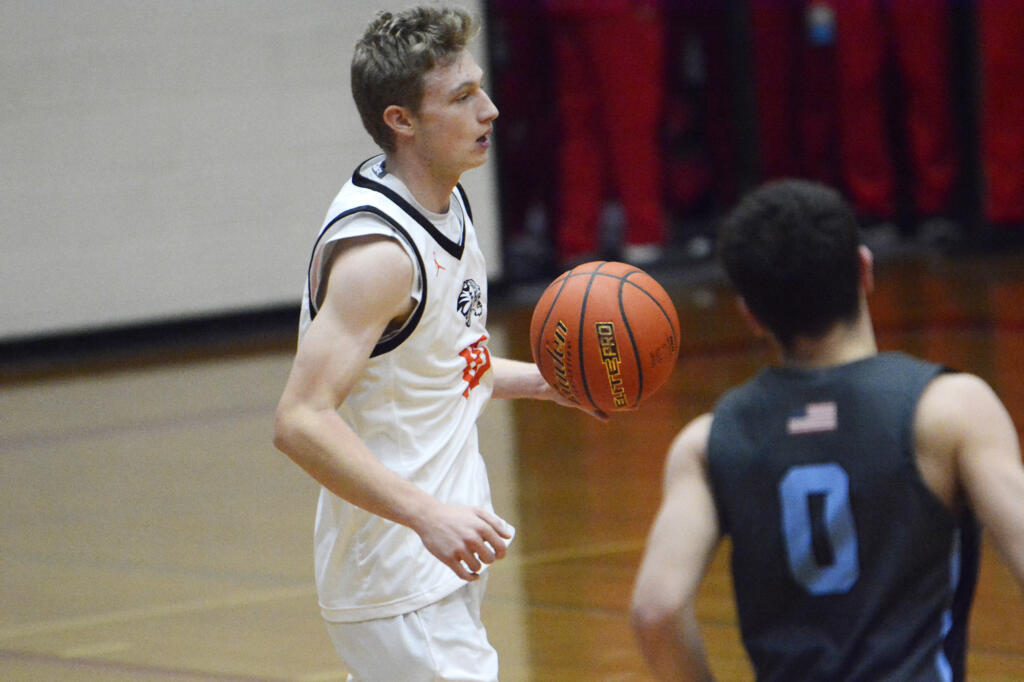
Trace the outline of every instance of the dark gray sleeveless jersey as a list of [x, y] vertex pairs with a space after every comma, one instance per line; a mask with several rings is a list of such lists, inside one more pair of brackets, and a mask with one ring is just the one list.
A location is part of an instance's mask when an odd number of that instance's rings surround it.
[[977, 574], [979, 532], [972, 518], [956, 519], [925, 486], [912, 455], [914, 410], [925, 387], [944, 368], [897, 353], [887, 353], [822, 371], [771, 367], [724, 396], [715, 410], [708, 451], [709, 469], [720, 521], [733, 543], [732, 568], [743, 640], [760, 681], [938, 682], [963, 679], [966, 618]]

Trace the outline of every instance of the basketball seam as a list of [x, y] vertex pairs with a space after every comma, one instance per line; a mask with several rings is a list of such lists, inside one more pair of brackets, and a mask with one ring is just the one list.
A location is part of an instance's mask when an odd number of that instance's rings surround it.
[[[672, 324], [672, 317], [667, 313], [665, 308], [657, 298], [651, 295], [648, 291], [638, 284], [630, 282], [635, 287], [649, 298], [654, 303], [665, 318], [671, 325], [673, 334], [678, 340], [679, 336], [679, 331], [676, 325]], [[625, 275], [623, 279], [627, 278], [631, 275], [641, 271], [637, 270]]]
[[[620, 314], [633, 351], [637, 374], [637, 393], [634, 402], [636, 405], [641, 399], [643, 394], [644, 376], [643, 366], [639, 352], [629, 319], [626, 313], [624, 302], [624, 292], [625, 284], [628, 283], [628, 274], [621, 279], [618, 294]], [[633, 284], [639, 289], [646, 292], [638, 285]]]
[[577, 362], [582, 386], [588, 402], [592, 406], [599, 409], [592, 397], [587, 379], [586, 368], [584, 364], [586, 357], [583, 351], [584, 329], [584, 323], [587, 305], [589, 302], [589, 297], [595, 277], [599, 272], [607, 263], [603, 262], [589, 273], [590, 278], [584, 291], [582, 303], [580, 307], [579, 319], [577, 323], [578, 332], [577, 355]]

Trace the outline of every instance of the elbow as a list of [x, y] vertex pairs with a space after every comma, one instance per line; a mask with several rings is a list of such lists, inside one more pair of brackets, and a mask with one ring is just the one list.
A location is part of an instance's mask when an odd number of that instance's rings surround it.
[[643, 641], [658, 639], [667, 632], [673, 630], [679, 621], [678, 610], [657, 599], [634, 598], [631, 608], [630, 619], [632, 629], [637, 638]]
[[675, 574], [670, 570], [667, 575], [645, 570], [638, 578], [632, 597], [630, 607], [630, 623], [635, 634], [641, 641], [676, 640], [688, 613], [692, 613], [695, 595], [686, 590], [684, 585], [679, 583]]
[[294, 442], [296, 429], [294, 417], [292, 411], [282, 406], [278, 406], [276, 411], [274, 420], [273, 443], [276, 449], [286, 454], [291, 451], [291, 444]]
[[666, 620], [662, 614], [656, 610], [643, 610], [634, 608], [631, 613], [631, 626], [634, 634], [640, 641], [646, 641], [654, 638], [659, 633], [664, 631], [666, 624]]
[[659, 589], [651, 585], [647, 585], [634, 595], [630, 612], [632, 631], [643, 655], [660, 680], [691, 680], [695, 682], [712, 682], [714, 678], [708, 665], [693, 604], [693, 595], [687, 595], [668, 589]]

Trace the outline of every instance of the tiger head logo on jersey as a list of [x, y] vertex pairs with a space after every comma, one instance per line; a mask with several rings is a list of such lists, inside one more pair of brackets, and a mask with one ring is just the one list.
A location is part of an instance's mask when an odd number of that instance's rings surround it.
[[482, 291], [479, 285], [472, 279], [464, 280], [457, 302], [457, 309], [465, 318], [466, 326], [469, 327], [474, 316], [478, 317], [482, 315], [483, 311]]

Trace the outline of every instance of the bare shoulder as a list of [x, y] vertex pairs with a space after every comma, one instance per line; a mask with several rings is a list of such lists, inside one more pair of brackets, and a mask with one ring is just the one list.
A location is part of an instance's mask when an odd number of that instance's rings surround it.
[[924, 428], [939, 433], [955, 431], [979, 425], [976, 420], [1003, 409], [1001, 403], [992, 388], [980, 377], [967, 373], [946, 373], [935, 378], [925, 390], [919, 403], [917, 414], [918, 429]]
[[985, 388], [984, 383], [974, 375], [960, 374], [941, 374], [927, 386], [918, 403], [914, 421], [914, 452], [918, 470], [926, 485], [948, 510], [955, 511], [962, 503], [962, 490], [957, 473], [956, 459], [965, 435], [965, 423], [962, 408], [964, 404], [964, 393], [981, 391]]
[[705, 445], [710, 434], [713, 418], [712, 413], [704, 413], [691, 420], [679, 433], [676, 438], [677, 442], [690, 445], [701, 444]]
[[408, 255], [395, 239], [379, 235], [368, 235], [343, 240], [333, 249], [328, 266], [329, 282], [341, 278], [352, 284], [362, 287], [378, 287], [392, 284], [407, 290], [414, 273], [412, 262]]
[[392, 239], [376, 235], [346, 239], [333, 249], [325, 268], [326, 284], [320, 287], [318, 311], [299, 343], [298, 361], [307, 359], [322, 367], [330, 358], [345, 356], [368, 358], [373, 347], [387, 328], [406, 318], [414, 307], [412, 296], [413, 266], [403, 248]]
[[410, 306], [410, 296], [414, 275], [414, 269], [410, 257], [394, 239], [376, 235], [371, 235], [343, 240], [334, 250], [328, 267], [327, 290], [324, 295], [324, 307], [348, 309], [368, 308], [384, 313], [387, 319], [402, 315]]
[[666, 469], [666, 473], [669, 478], [676, 474], [692, 470], [696, 467], [702, 469], [706, 466], [707, 449], [713, 418], [712, 414], [706, 413], [692, 419], [677, 435], [670, 446]]
[[326, 268], [327, 288], [318, 312], [301, 338], [279, 409], [312, 404], [325, 409], [336, 409], [345, 398], [387, 326], [411, 309], [412, 266], [402, 247], [385, 237], [361, 238], [344, 239], [344, 247], [335, 249]]
[[1012, 570], [1020, 585], [1024, 585], [1024, 471], [1017, 432], [1010, 415], [992, 388], [980, 378], [969, 374], [948, 374], [937, 378], [926, 390], [920, 402], [918, 431], [919, 441], [945, 448], [948, 453], [947, 467], [955, 481], [957, 494], [973, 511], [990, 534], [997, 548]]
[[1019, 453], [1014, 426], [1008, 413], [993, 389], [980, 377], [967, 373], [942, 374], [929, 384], [919, 402], [915, 420], [915, 450], [918, 466], [927, 484], [948, 507], [956, 508], [965, 495], [971, 506], [984, 508], [983, 491], [990, 486], [994, 472], [1006, 473], [1019, 466]]

